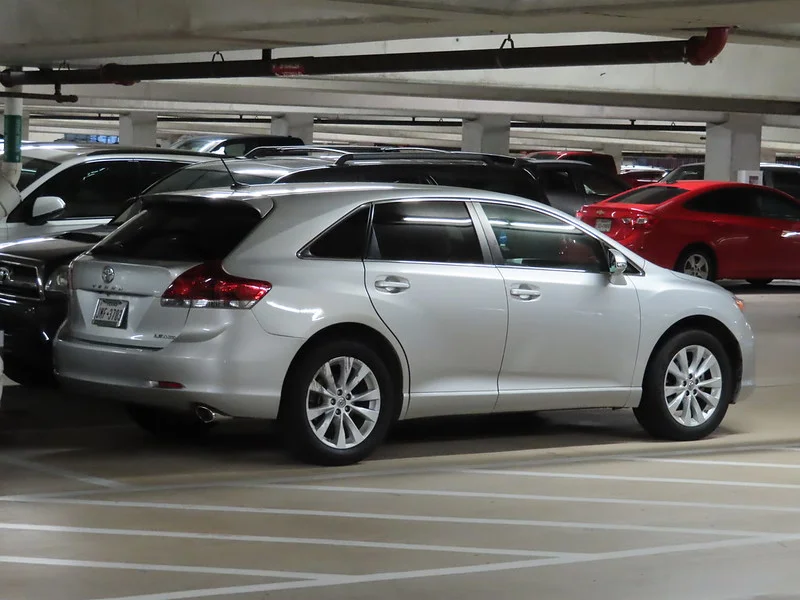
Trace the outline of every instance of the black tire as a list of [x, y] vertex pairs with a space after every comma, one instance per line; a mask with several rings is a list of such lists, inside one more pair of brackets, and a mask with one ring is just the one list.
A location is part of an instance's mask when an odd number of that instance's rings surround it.
[[[634, 409], [635, 416], [640, 425], [651, 435], [657, 438], [678, 441], [689, 441], [705, 438], [716, 430], [725, 416], [735, 387], [734, 372], [730, 360], [723, 346], [717, 338], [708, 332], [700, 330], [688, 330], [676, 334], [656, 348], [647, 367], [644, 378], [642, 398], [639, 406]], [[714, 355], [720, 367], [722, 382], [721, 394], [716, 409], [704, 423], [693, 426], [687, 426], [677, 421], [669, 412], [664, 388], [668, 368], [671, 362], [681, 349], [696, 345], [704, 347]]]
[[[354, 339], [326, 342], [312, 349], [299, 359], [287, 376], [281, 407], [280, 424], [287, 449], [297, 458], [308, 463], [326, 466], [339, 466], [357, 463], [370, 455], [385, 438], [394, 419], [399, 400], [398, 387], [392, 379], [390, 371], [378, 353], [368, 344]], [[380, 404], [377, 418], [372, 429], [360, 443], [349, 448], [339, 449], [324, 443], [313, 430], [306, 411], [309, 387], [319, 371], [327, 362], [340, 357], [350, 357], [360, 361], [369, 368], [374, 376], [380, 396]], [[354, 416], [358, 413], [348, 413]]]
[[11, 358], [6, 358], [4, 361], [4, 375], [21, 386], [32, 388], [54, 388], [57, 386], [55, 377], [52, 371], [34, 368], [23, 362], [20, 362]]
[[747, 282], [753, 286], [759, 288], [763, 288], [770, 284], [774, 279], [747, 279]]
[[204, 423], [190, 413], [181, 413], [142, 405], [130, 404], [125, 406], [129, 417], [141, 428], [158, 439], [186, 441], [201, 440], [205, 438], [214, 427], [214, 423]]
[[674, 268], [675, 271], [687, 274], [695, 275], [687, 270], [687, 263], [692, 256], [700, 257], [705, 260], [708, 267], [707, 276], [702, 278], [712, 282], [716, 280], [717, 274], [717, 269], [715, 256], [709, 249], [700, 247], [691, 247], [684, 250], [679, 257]]

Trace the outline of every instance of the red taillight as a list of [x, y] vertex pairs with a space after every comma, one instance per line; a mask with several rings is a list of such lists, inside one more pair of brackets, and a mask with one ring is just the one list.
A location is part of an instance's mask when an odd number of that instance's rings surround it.
[[626, 217], [621, 218], [621, 222], [625, 225], [627, 225], [633, 228], [649, 229], [653, 226], [655, 221], [653, 217], [649, 215], [638, 215], [640, 216]]
[[200, 264], [189, 269], [172, 282], [162, 296], [161, 305], [166, 307], [247, 309], [252, 307], [270, 291], [272, 286], [267, 282], [238, 277], [226, 273], [219, 262]]

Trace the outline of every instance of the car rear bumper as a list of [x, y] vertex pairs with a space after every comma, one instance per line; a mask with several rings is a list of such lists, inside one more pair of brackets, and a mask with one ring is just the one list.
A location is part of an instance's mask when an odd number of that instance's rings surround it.
[[67, 309], [66, 299], [49, 299], [45, 301], [18, 299], [0, 299], [0, 331], [3, 331], [3, 342], [2, 355], [6, 361], [48, 375], [52, 373], [53, 366], [52, 351], [52, 342], [59, 327], [66, 317]]
[[[277, 417], [284, 377], [304, 339], [271, 335], [263, 331], [249, 311], [242, 311], [240, 317], [233, 320], [225, 330], [211, 339], [182, 342], [180, 337], [162, 349], [133, 348], [84, 341], [73, 337], [66, 323], [59, 332], [54, 345], [54, 359], [57, 378], [63, 387], [71, 391], [124, 402], [143, 404], [178, 411], [189, 410], [200, 403], [232, 417], [272, 419]], [[157, 382], [174, 382], [183, 385], [183, 389], [162, 389]]]

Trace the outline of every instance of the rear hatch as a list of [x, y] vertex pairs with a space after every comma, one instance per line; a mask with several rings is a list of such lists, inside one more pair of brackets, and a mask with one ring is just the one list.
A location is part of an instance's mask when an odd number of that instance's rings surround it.
[[[237, 200], [212, 200], [184, 197], [153, 198], [141, 213], [129, 221], [85, 255], [73, 262], [70, 275], [71, 295], [69, 320], [70, 334], [77, 339], [122, 346], [156, 349], [165, 347], [182, 332], [190, 311], [197, 306], [212, 306], [207, 299], [202, 305], [179, 296], [208, 283], [209, 274], [222, 273], [221, 262], [261, 221], [264, 212], [251, 205]], [[161, 300], [167, 291], [170, 298]]]
[[651, 185], [630, 190], [602, 202], [582, 207], [577, 216], [586, 223], [615, 239], [623, 239], [638, 230], [649, 228], [653, 226], [658, 212], [671, 200], [688, 191], [675, 186]]

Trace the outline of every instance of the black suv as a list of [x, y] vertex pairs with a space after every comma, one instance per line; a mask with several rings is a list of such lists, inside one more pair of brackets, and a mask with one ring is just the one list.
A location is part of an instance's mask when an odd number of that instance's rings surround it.
[[[506, 157], [460, 153], [433, 152], [415, 153], [410, 152], [345, 154], [336, 151], [333, 158], [317, 158], [310, 156], [279, 156], [261, 160], [234, 159], [228, 161], [216, 160], [190, 165], [167, 176], [148, 189], [147, 194], [184, 190], [270, 183], [327, 182], [355, 181], [383, 183], [397, 182], [468, 187], [512, 194], [548, 203], [536, 179], [522, 162]], [[0, 253], [0, 269], [5, 268], [14, 273], [28, 273], [27, 279], [18, 278], [0, 285], [0, 329], [6, 333], [3, 354], [6, 375], [18, 383], [28, 385], [52, 383], [51, 341], [66, 315], [68, 286], [68, 263], [92, 247], [117, 227], [138, 213], [141, 203], [134, 201], [107, 225], [4, 245]]]

